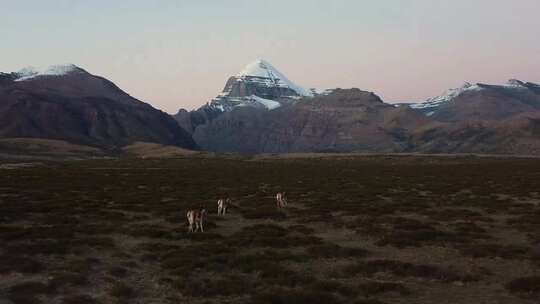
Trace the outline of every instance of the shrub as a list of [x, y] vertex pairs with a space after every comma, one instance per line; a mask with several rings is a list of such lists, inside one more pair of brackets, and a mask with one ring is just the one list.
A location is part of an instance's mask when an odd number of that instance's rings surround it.
[[120, 282], [117, 282], [111, 287], [110, 292], [111, 296], [112, 296], [120, 300], [130, 299], [134, 297], [136, 293], [134, 289], [124, 283]]
[[318, 281], [310, 285], [308, 289], [329, 293], [338, 293], [345, 296], [354, 296], [358, 293], [356, 289], [348, 285], [346, 285], [338, 281], [334, 280], [326, 280], [322, 281]]
[[19, 304], [30, 304], [39, 303], [38, 296], [40, 295], [47, 294], [52, 292], [51, 288], [47, 285], [43, 283], [39, 282], [26, 282], [11, 287], [8, 291], [8, 298], [15, 303]]
[[128, 274], [128, 270], [122, 267], [114, 267], [109, 270], [109, 272], [110, 274], [115, 277], [122, 278], [126, 277]]
[[527, 248], [518, 246], [510, 245], [488, 244], [477, 244], [459, 248], [462, 254], [476, 258], [486, 257], [493, 258], [497, 257], [506, 259], [525, 258], [527, 253]]
[[465, 241], [465, 239], [454, 233], [442, 231], [432, 228], [427, 228], [411, 231], [393, 231], [387, 234], [380, 240], [376, 244], [380, 246], [391, 245], [399, 248], [410, 247], [419, 247], [425, 245], [444, 245], [448, 243], [461, 243]]
[[461, 276], [451, 271], [442, 269], [435, 266], [427, 265], [416, 265], [409, 263], [391, 260], [371, 260], [373, 261], [361, 262], [349, 267], [346, 269], [346, 273], [353, 275], [359, 274], [371, 276], [379, 272], [388, 272], [398, 276], [413, 277], [436, 280], [445, 282], [460, 281], [470, 281], [474, 279], [468, 276]]
[[174, 285], [183, 295], [197, 297], [229, 296], [240, 295], [244, 294], [253, 288], [254, 286], [253, 282], [243, 276], [235, 275], [229, 275], [219, 278], [206, 278], [202, 279], [198, 278], [187, 278], [176, 281]]
[[277, 210], [275, 206], [271, 205], [272, 206], [267, 206], [251, 209], [241, 209], [242, 216], [248, 219], [268, 219], [280, 221], [280, 220], [284, 220], [288, 217], [284, 212]]
[[384, 302], [382, 302], [376, 299], [362, 299], [360, 300], [356, 300], [358, 301], [353, 302], [353, 304], [384, 304]]
[[388, 282], [379, 282], [373, 281], [369, 282], [362, 283], [358, 286], [360, 291], [363, 295], [368, 296], [376, 295], [384, 293], [395, 292], [399, 293], [401, 295], [410, 295], [410, 290], [403, 285], [398, 283]]
[[277, 288], [279, 289], [273, 289], [253, 296], [251, 303], [256, 304], [338, 304], [343, 303], [336, 296], [331, 293], [324, 292], [313, 290], [307, 290], [285, 289]]
[[324, 258], [337, 258], [364, 257], [368, 254], [367, 250], [359, 248], [344, 247], [334, 244], [322, 244], [307, 248], [307, 252], [311, 255]]
[[98, 302], [92, 297], [88, 295], [80, 294], [82, 295], [73, 295], [67, 296], [62, 299], [62, 303], [67, 304], [93, 304]]
[[53, 274], [52, 278], [49, 282], [49, 286], [56, 289], [67, 286], [83, 286], [88, 284], [88, 279], [85, 273], [78, 273], [65, 272], [61, 273]]
[[33, 259], [28, 257], [10, 256], [5, 255], [0, 257], [0, 274], [3, 274], [11, 272], [16, 272], [30, 274], [38, 273], [42, 272], [44, 268], [41, 263]]
[[540, 276], [533, 276], [529, 277], [524, 277], [513, 280], [506, 284], [506, 288], [513, 293], [518, 293], [536, 296], [540, 296]]
[[312, 228], [302, 225], [292, 225], [288, 227], [288, 230], [300, 233], [307, 235], [313, 234], [315, 230]]

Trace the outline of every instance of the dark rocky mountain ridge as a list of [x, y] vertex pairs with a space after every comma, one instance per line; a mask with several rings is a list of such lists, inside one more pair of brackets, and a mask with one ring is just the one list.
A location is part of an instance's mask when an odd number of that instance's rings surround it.
[[184, 130], [167, 114], [154, 108], [148, 104], [135, 99], [104, 78], [92, 75], [80, 68], [70, 65], [51, 68], [45, 71], [27, 71], [0, 75], [0, 138], [42, 138], [64, 140], [75, 143], [112, 148], [126, 145], [138, 141], [142, 141], [181, 146], [187, 148], [197, 147], [189, 134]]
[[408, 149], [407, 134], [419, 126], [430, 122], [422, 114], [406, 107], [396, 107], [385, 103], [375, 94], [357, 89], [338, 89], [329, 94], [303, 99], [294, 104], [267, 111], [251, 108], [240, 108], [222, 115], [196, 128], [192, 138], [204, 149], [222, 152], [237, 152], [249, 154], [264, 153], [309, 152], [337, 152], [368, 151], [387, 152], [404, 151]]
[[505, 85], [468, 84], [419, 104], [394, 105], [386, 103], [374, 93], [357, 89], [336, 89], [319, 92], [299, 87], [265, 61], [256, 61], [228, 80], [222, 93], [216, 98], [194, 111], [181, 110], [173, 117], [130, 96], [105, 78], [93, 75], [75, 66], [57, 66], [44, 70], [27, 69], [14, 73], [0, 73], [0, 138], [37, 138], [63, 140], [73, 143], [108, 148], [118, 148], [137, 142], [147, 142], [220, 152], [235, 152], [244, 154], [301, 152], [444, 153], [540, 154], [540, 85], [512, 79]]

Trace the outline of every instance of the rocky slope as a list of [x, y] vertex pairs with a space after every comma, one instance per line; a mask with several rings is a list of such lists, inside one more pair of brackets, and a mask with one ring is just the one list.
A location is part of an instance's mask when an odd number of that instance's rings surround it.
[[420, 104], [411, 105], [411, 107], [422, 112], [437, 122], [428, 126], [415, 130], [411, 137], [411, 145], [418, 151], [433, 153], [485, 153], [508, 154], [529, 154], [540, 155], [540, 86], [533, 83], [520, 81], [513, 79], [502, 85], [478, 84], [474, 85], [466, 83], [463, 87], [450, 90], [446, 93]]
[[184, 130], [167, 114], [132, 97], [104, 78], [93, 75], [82, 69], [73, 65], [51, 66], [45, 69], [25, 69], [18, 72], [0, 74], [0, 138], [42, 138], [64, 140], [75, 143], [111, 148], [125, 145], [138, 141], [152, 142], [179, 146], [192, 149], [196, 147], [190, 135]]
[[224, 107], [223, 111], [217, 111], [208, 105], [194, 112], [181, 111], [178, 115], [190, 119], [191, 123], [185, 125], [192, 133], [194, 139], [203, 149], [222, 152], [238, 152], [247, 154], [301, 152], [393, 152], [528, 154], [540, 155], [540, 86], [533, 83], [511, 80], [505, 85], [472, 84], [466, 83], [463, 87], [449, 90], [445, 94], [430, 99], [424, 103], [398, 106], [385, 103], [374, 94], [356, 89], [337, 89], [295, 99], [271, 110], [255, 106]]
[[72, 65], [50, 67], [45, 69], [25, 69], [15, 73], [0, 73], [0, 138], [38, 138], [64, 140], [68, 142], [105, 148], [118, 148], [137, 142], [147, 142], [193, 149], [197, 147], [210, 151], [225, 152], [237, 152], [245, 154], [303, 152], [391, 152], [536, 154], [540, 156], [540, 85], [513, 79], [504, 85], [468, 84], [422, 103], [398, 106], [385, 103], [373, 93], [356, 89], [336, 89], [318, 93], [298, 86], [267, 62], [258, 60], [228, 80], [222, 94], [195, 111], [180, 110], [174, 118], [128, 95], [111, 82]]
[[282, 106], [293, 104], [303, 97], [311, 97], [315, 94], [312, 90], [308, 90], [295, 84], [268, 62], [264, 60], [260, 59], [249, 64], [241, 71], [236, 75], [229, 78], [222, 92], [216, 97], [195, 111], [189, 112], [182, 109], [174, 116], [178, 123], [185, 129], [191, 132], [198, 126], [210, 121], [224, 113], [230, 112], [239, 108], [252, 108], [264, 110], [274, 110]]
[[338, 152], [355, 151], [388, 152], [405, 151], [409, 149], [408, 134], [413, 130], [430, 122], [429, 118], [407, 107], [397, 107], [385, 103], [375, 94], [357, 89], [338, 89], [328, 94], [303, 99], [294, 104], [286, 105], [272, 111], [265, 111], [255, 108], [244, 107], [228, 112], [197, 128], [193, 135], [196, 142], [204, 149], [223, 152], [231, 151], [250, 154], [262, 153], [309, 152]]
[[450, 90], [440, 96], [430, 99], [423, 103], [411, 105], [411, 107], [420, 110], [429, 116], [439, 121], [452, 122], [459, 122], [475, 120], [497, 120], [506, 119], [519, 114], [536, 112], [540, 110], [540, 85], [528, 82], [524, 82], [513, 79], [508, 81], [505, 85], [472, 84], [466, 83], [460, 88]]

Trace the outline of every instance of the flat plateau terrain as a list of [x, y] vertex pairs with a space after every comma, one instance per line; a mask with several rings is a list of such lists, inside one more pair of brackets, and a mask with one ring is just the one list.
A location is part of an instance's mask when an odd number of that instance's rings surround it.
[[[257, 304], [380, 303], [538, 303], [540, 299], [540, 159], [471, 157], [383, 156], [347, 156], [311, 158], [208, 158], [93, 160], [66, 162], [43, 162], [35, 167], [10, 165], [0, 168], [0, 303], [253, 303]], [[188, 234], [185, 214], [188, 209], [205, 206], [210, 211], [205, 233]], [[232, 199], [234, 206], [226, 217], [216, 216], [216, 200], [226, 196]], [[287, 191], [289, 204], [283, 212], [276, 209], [273, 197], [277, 191]]]

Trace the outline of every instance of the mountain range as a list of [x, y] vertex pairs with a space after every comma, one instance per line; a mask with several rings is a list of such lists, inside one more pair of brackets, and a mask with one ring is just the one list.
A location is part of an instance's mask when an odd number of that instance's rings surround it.
[[181, 128], [170, 115], [156, 109], [151, 106], [132, 97], [106, 79], [93, 75], [74, 65], [59, 65], [41, 69], [27, 68], [17, 72], [0, 74], [0, 138], [42, 138], [68, 141], [73, 143], [110, 148], [120, 147], [137, 141], [152, 142], [168, 145], [176, 145], [188, 148], [197, 148], [190, 134]]
[[104, 78], [93, 75], [74, 65], [55, 66], [44, 69], [27, 68], [18, 72], [0, 73], [0, 138], [46, 138], [105, 148], [118, 148], [137, 142], [146, 142], [219, 152], [234, 152], [246, 154], [304, 152], [443, 153], [540, 154], [540, 85], [513, 79], [504, 85], [474, 84], [467, 83], [421, 103], [399, 105], [386, 103], [375, 93], [358, 89], [331, 89], [325, 90], [307, 89], [294, 83], [267, 61], [256, 60], [227, 80], [221, 93], [196, 110], [190, 111], [182, 109], [172, 116], [132, 97]]
[[374, 152], [475, 153], [540, 154], [540, 85], [513, 79], [504, 85], [473, 84], [465, 83], [462, 87], [449, 90], [441, 95], [420, 103], [398, 105], [385, 103], [375, 93], [354, 89], [330, 89], [322, 91], [302, 88], [289, 80], [269, 63], [263, 60], [257, 60], [229, 79], [222, 93], [199, 109], [192, 111], [181, 110], [174, 116], [178, 123], [191, 133], [195, 141], [202, 149], [221, 152], [261, 153], [314, 152]]

